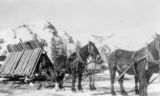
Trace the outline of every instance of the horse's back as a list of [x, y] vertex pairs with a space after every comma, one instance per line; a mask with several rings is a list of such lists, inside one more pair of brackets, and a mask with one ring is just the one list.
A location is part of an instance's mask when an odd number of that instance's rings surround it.
[[121, 49], [117, 49], [111, 53], [108, 58], [108, 61], [111, 62], [115, 61], [116, 62], [120, 61], [127, 60], [127, 61], [131, 59], [133, 52], [134, 51], [130, 51]]
[[[133, 61], [131, 59], [134, 52], [135, 51], [130, 51], [121, 49], [117, 49], [114, 51], [109, 55], [108, 62], [109, 67], [113, 67], [111, 68], [116, 67], [118, 71], [122, 72], [126, 70], [124, 69], [126, 69], [130, 66], [129, 65], [133, 63]], [[133, 70], [134, 72], [133, 68], [134, 67], [130, 68], [131, 69], [126, 72], [129, 74], [133, 74]]]

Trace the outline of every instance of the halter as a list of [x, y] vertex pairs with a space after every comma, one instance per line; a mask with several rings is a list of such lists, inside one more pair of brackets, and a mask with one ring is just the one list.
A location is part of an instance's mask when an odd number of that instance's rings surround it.
[[[88, 57], [82, 54], [79, 53], [80, 52], [79, 49], [77, 53], [78, 53], [78, 58], [81, 63], [86, 64], [87, 64], [86, 61], [83, 60], [81, 56], [82, 55], [85, 57]], [[91, 51], [90, 53], [91, 50], [91, 46], [92, 45], [88, 44], [88, 50], [87, 50], [90, 55]], [[92, 57], [94, 59], [97, 57], [95, 55], [90, 57]], [[76, 61], [76, 60], [75, 59], [75, 61]]]
[[[88, 46], [88, 53], [90, 53], [91, 55], [91, 47], [92, 47], [89, 43]], [[92, 55], [91, 56], [94, 60], [96, 58], [95, 53], [92, 57]]]
[[[77, 62], [76, 65], [77, 63], [76, 67], [77, 65], [76, 70], [78, 69], [78, 63], [79, 61], [80, 62], [84, 65], [82, 66], [88, 65], [87, 62], [82, 59], [82, 55], [85, 57], [88, 57], [82, 54], [81, 55], [79, 50], [79, 48], [76, 53], [77, 53], [76, 56], [77, 54], [76, 59], [71, 63], [73, 63]], [[87, 50], [89, 54], [91, 54], [90, 49], [91, 51], [91, 45], [89, 44], [87, 45], [88, 49], [89, 50]], [[94, 56], [90, 56], [94, 59], [96, 57]]]

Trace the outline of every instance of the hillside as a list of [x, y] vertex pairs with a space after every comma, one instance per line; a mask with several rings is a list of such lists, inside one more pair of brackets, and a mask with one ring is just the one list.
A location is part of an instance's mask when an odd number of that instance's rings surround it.
[[[5, 29], [7, 30], [0, 31], [0, 38], [2, 42], [0, 44], [0, 57], [1, 55], [5, 55], [7, 54], [7, 50], [6, 46], [9, 44], [13, 44], [17, 43], [21, 41], [24, 42], [30, 40], [37, 39], [41, 42], [45, 42], [45, 46], [44, 49], [46, 50], [49, 57], [50, 59], [51, 57], [51, 51], [52, 45], [51, 47], [51, 41], [54, 39], [54, 43], [53, 41], [52, 43], [58, 44], [57, 43], [61, 42], [60, 48], [61, 47], [65, 47], [67, 51], [66, 55], [67, 54], [69, 54], [71, 49], [73, 51], [72, 45], [73, 46], [74, 46], [74, 42], [72, 37], [67, 33], [63, 31], [56, 28], [51, 22], [47, 21], [42, 21], [40, 22], [36, 22], [36, 23], [20, 25], [21, 26]], [[67, 49], [66, 47], [67, 45]]]

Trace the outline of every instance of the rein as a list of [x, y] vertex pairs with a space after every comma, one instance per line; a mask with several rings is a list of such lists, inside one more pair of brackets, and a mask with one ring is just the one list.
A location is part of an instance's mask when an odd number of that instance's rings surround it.
[[[81, 49], [77, 48], [76, 53], [76, 58], [72, 63], [72, 64], [76, 62], [76, 70], [78, 70], [78, 65], [79, 63], [77, 62], [81, 62], [83, 65], [84, 66], [89, 65], [87, 64], [92, 63], [90, 62], [88, 63], [81, 58], [84, 57], [88, 58], [89, 57], [83, 54], [80, 54], [80, 50]], [[87, 44], [88, 49], [88, 53], [90, 53], [90, 49], [91, 49], [89, 44], [88, 46]], [[94, 62], [93, 60], [92, 62]], [[94, 55], [94, 57], [95, 57], [95, 56]], [[93, 58], [93, 57], [92, 56], [92, 58]]]

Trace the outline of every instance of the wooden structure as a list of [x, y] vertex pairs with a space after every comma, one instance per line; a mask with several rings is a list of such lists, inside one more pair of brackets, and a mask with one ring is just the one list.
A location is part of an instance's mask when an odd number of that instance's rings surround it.
[[32, 41], [23, 42], [16, 44], [8, 45], [7, 48], [9, 52], [9, 53], [4, 62], [4, 63], [0, 69], [0, 74], [6, 76], [27, 76], [32, 77], [34, 74], [39, 65], [42, 55], [45, 55], [46, 59], [51, 63], [48, 57], [43, 48], [42, 44], [40, 43], [36, 40], [32, 40]]

